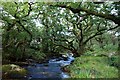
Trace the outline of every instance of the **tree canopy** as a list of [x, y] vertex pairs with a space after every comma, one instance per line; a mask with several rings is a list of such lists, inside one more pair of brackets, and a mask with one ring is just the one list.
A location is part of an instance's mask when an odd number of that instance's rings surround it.
[[[36, 59], [36, 57], [41, 59], [46, 57], [48, 55], [59, 55], [59, 53], [63, 53], [67, 51], [71, 51], [75, 57], [83, 55], [91, 46], [88, 45], [92, 45], [97, 43], [101, 44], [105, 44], [103, 43], [104, 37], [106, 41], [107, 42], [105, 34], [107, 35], [111, 35], [111, 33], [114, 33], [114, 38], [112, 37], [114, 43], [115, 38], [117, 37], [119, 41], [119, 37], [120, 15], [120, 7], [119, 2], [105, 2], [98, 4], [94, 2], [75, 2], [77, 3], [69, 2], [58, 2], [54, 3], [50, 2], [43, 3], [35, 2], [3, 2], [1, 3], [0, 12], [1, 17], [0, 15], [1, 20], [3, 36], [2, 43], [3, 47], [3, 51], [5, 59], [8, 58], [13, 60], [13, 58], [16, 60], [23, 60], [27, 58], [31, 57]], [[119, 42], [118, 51], [120, 50], [120, 44]], [[101, 45], [102, 49], [104, 45]], [[117, 34], [118, 36], [115, 35]]]

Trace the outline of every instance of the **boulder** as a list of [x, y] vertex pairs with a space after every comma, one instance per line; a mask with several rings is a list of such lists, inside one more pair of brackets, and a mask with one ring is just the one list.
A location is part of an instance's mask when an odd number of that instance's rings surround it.
[[5, 79], [18, 79], [25, 78], [27, 75], [27, 70], [25, 70], [25, 69], [20, 67], [20, 66], [12, 64], [8, 64], [6, 65], [2, 65], [2, 78]]

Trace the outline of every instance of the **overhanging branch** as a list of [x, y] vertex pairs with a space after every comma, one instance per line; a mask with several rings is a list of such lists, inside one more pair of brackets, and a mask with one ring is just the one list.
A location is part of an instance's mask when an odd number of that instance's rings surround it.
[[88, 9], [80, 7], [78, 8], [73, 8], [70, 6], [69, 6], [62, 4], [59, 5], [59, 4], [55, 5], [49, 5], [52, 6], [64, 8], [70, 9], [73, 13], [79, 13], [81, 11], [85, 12], [91, 15], [93, 15], [104, 18], [110, 20], [111, 20], [115, 23], [119, 25], [120, 25], [120, 18], [114, 15], [108, 14], [99, 13], [94, 11], [92, 11]]
[[32, 33], [24, 27], [25, 26], [21, 23], [20, 19], [19, 21], [17, 21], [22, 28], [30, 35], [30, 40], [28, 41], [32, 41]]
[[102, 29], [98, 31], [100, 32], [97, 32], [93, 35], [88, 38], [84, 43], [85, 44], [90, 40], [95, 37], [99, 35], [104, 34], [104, 32], [101, 32], [107, 30], [108, 31], [118, 28], [120, 26], [117, 26], [112, 28], [106, 29]]
[[29, 7], [28, 12], [24, 17], [25, 17], [29, 16], [31, 11], [32, 11], [32, 4], [34, 3], [28, 3]]
[[71, 50], [72, 52], [73, 49], [67, 47], [59, 44], [56, 44], [54, 43], [55, 46], [59, 46], [65, 48], [63, 49]]

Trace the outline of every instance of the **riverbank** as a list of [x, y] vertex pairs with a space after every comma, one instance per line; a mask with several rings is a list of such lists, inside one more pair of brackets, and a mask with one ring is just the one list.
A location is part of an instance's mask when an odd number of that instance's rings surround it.
[[66, 67], [68, 70], [70, 74], [71, 78], [118, 78], [118, 65], [117, 66], [112, 64], [112, 63], [117, 64], [118, 64], [118, 62], [117, 60], [119, 59], [118, 56], [114, 56], [110, 58], [109, 58], [105, 56], [99, 57], [101, 56], [82, 56], [77, 58], [76, 58], [74, 62], [70, 65]]
[[27, 77], [27, 70], [17, 65], [13, 64], [5, 64], [7, 65], [2, 65], [2, 79], [13, 79], [17, 77], [17, 78], [22, 79], [20, 78], [25, 78], [26, 75]]
[[[70, 65], [71, 63], [74, 59], [75, 58], [70, 55], [69, 54], [67, 58], [61, 57], [56, 57], [58, 58], [54, 57], [52, 58], [43, 63], [36, 63], [38, 62], [31, 59], [28, 60], [31, 62], [12, 62], [12, 64], [7, 64], [2, 66], [3, 68], [3, 78], [6, 79], [13, 78], [11, 79], [17, 79], [21, 78], [21, 77], [18, 77], [22, 75], [22, 78], [23, 79], [33, 79], [48, 78], [55, 78], [60, 79], [65, 78], [69, 78], [69, 76], [66, 71], [65, 71], [61, 68], [67, 65]], [[13, 76], [16, 74], [17, 76]], [[17, 66], [18, 65], [20, 66]], [[12, 74], [12, 77], [11, 76]]]

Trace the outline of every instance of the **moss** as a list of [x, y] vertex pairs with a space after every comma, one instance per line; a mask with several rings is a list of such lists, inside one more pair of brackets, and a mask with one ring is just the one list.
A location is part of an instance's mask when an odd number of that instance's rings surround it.
[[27, 75], [27, 71], [23, 68], [20, 67], [20, 66], [12, 64], [8, 64], [6, 65], [2, 65], [2, 76], [5, 80], [6, 77], [7, 79], [12, 78], [17, 78], [15, 77], [20, 78], [25, 78], [23, 77]]
[[87, 56], [84, 56], [76, 58], [72, 65], [71, 65], [67, 67], [70, 71], [70, 74], [72, 78], [118, 78], [118, 69], [109, 65], [108, 62], [108, 58], [104, 57]]

